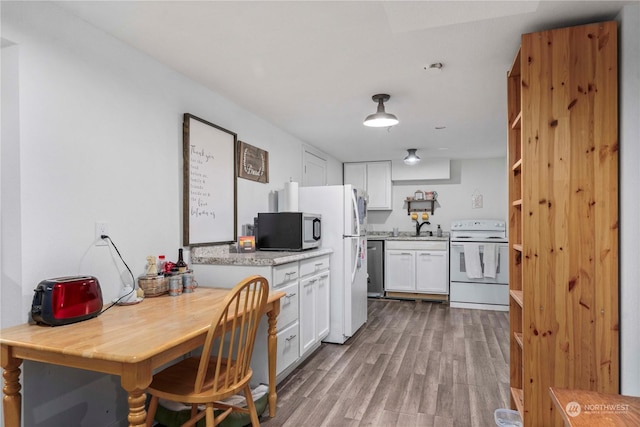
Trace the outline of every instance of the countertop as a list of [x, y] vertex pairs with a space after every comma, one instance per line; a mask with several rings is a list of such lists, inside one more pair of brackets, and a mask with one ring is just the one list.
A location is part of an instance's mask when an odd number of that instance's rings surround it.
[[281, 251], [258, 251], [247, 253], [237, 253], [233, 251], [233, 245], [222, 245], [218, 246], [194, 247], [191, 252], [191, 263], [196, 264], [230, 265], [253, 266], [274, 266], [330, 254], [334, 251], [330, 248], [324, 248], [293, 252]]
[[422, 232], [419, 237], [414, 234], [416, 233], [406, 232], [400, 232], [397, 236], [393, 236], [391, 232], [371, 232], [367, 234], [367, 240], [401, 241], [449, 241], [449, 232], [443, 232], [443, 237], [431, 236], [427, 232]]

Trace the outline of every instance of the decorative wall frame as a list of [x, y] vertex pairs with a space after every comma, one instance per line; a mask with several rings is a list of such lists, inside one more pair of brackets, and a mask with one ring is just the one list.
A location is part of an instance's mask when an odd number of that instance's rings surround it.
[[268, 152], [253, 146], [242, 141], [238, 141], [237, 166], [237, 171], [238, 177], [263, 183], [269, 183], [269, 161]]
[[237, 237], [237, 213], [236, 154], [237, 134], [185, 112], [183, 123], [183, 246], [191, 246], [230, 243], [235, 242]]

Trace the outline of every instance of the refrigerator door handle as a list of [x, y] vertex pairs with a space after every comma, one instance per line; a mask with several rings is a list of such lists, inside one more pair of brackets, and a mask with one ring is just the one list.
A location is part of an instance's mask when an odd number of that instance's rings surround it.
[[352, 287], [355, 280], [355, 277], [357, 272], [357, 268], [360, 255], [360, 240], [358, 237], [356, 240], [356, 247], [355, 251], [354, 264], [352, 269], [351, 280], [351, 284], [350, 284]]
[[358, 236], [356, 239], [356, 252], [354, 260], [354, 264], [352, 269], [351, 280], [351, 286], [353, 285], [357, 271], [361, 248], [360, 235], [360, 221], [357, 201], [355, 191], [352, 191], [351, 195], [353, 211], [354, 213], [356, 224], [356, 236]]
[[360, 220], [357, 200], [355, 191], [352, 191], [351, 195], [352, 205], [354, 215], [356, 223], [356, 231], [355, 235], [359, 236], [360, 234]]

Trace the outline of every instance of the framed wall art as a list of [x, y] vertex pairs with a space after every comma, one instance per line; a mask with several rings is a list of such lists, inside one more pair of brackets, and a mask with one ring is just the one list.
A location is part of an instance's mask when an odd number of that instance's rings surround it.
[[237, 224], [236, 152], [237, 134], [187, 113], [184, 115], [183, 128], [183, 245], [188, 246], [229, 243], [235, 242], [237, 235]]
[[238, 141], [237, 165], [238, 177], [267, 184], [269, 181], [269, 161], [268, 152], [253, 146], [242, 141]]

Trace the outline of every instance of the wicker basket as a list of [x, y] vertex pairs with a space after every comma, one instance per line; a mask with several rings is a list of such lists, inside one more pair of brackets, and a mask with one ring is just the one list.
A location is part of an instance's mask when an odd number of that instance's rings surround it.
[[163, 276], [149, 276], [143, 275], [138, 277], [138, 284], [139, 288], [143, 290], [145, 297], [152, 297], [162, 295], [168, 293], [169, 289], [169, 284], [167, 278]]

